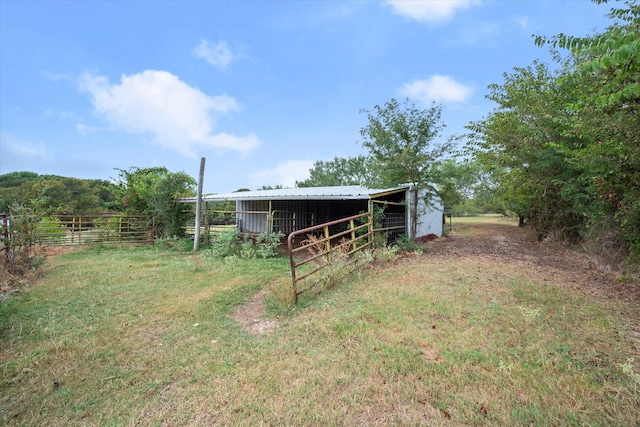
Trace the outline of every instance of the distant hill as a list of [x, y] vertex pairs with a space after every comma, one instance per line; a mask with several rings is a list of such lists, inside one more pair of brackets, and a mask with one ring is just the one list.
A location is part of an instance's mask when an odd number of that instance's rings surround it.
[[93, 214], [116, 210], [120, 209], [119, 187], [111, 182], [104, 180], [71, 178], [54, 175], [40, 175], [34, 172], [22, 171], [0, 175], [0, 213], [9, 213], [12, 205], [16, 204], [36, 210], [40, 213], [53, 215], [72, 214], [80, 215]]

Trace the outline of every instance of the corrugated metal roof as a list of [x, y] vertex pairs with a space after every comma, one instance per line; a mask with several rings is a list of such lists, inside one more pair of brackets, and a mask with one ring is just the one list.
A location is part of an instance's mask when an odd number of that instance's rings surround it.
[[[406, 190], [409, 186], [405, 186], [383, 189], [371, 189], [360, 186], [331, 186], [329, 187], [312, 187], [266, 190], [228, 193], [209, 195], [204, 195], [201, 201], [208, 202], [231, 200], [364, 200], [372, 199], [379, 195], [384, 195]], [[181, 199], [181, 201], [187, 203], [196, 202], [196, 198]]]

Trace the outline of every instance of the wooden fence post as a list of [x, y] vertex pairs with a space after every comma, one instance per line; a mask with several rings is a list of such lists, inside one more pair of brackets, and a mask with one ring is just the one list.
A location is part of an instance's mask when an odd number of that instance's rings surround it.
[[200, 234], [201, 212], [202, 195], [203, 179], [205, 167], [205, 158], [202, 156], [200, 165], [197, 196], [196, 207], [195, 228], [194, 241], [194, 245], [193, 250], [196, 251], [199, 249]]

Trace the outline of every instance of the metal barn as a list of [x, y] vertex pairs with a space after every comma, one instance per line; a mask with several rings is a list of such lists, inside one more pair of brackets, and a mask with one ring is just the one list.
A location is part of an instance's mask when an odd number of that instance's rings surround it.
[[[378, 219], [382, 229], [393, 229], [398, 234], [408, 234], [411, 219], [408, 213], [408, 205], [413, 204], [411, 186], [403, 186], [385, 189], [371, 189], [360, 186], [333, 186], [266, 190], [209, 195], [203, 196], [202, 201], [205, 208], [213, 202], [235, 201], [235, 224], [241, 232], [248, 233], [277, 232], [281, 231], [287, 235], [293, 231], [351, 216], [364, 212], [381, 212]], [[418, 237], [429, 234], [442, 235], [442, 205], [432, 202], [432, 206], [423, 206], [419, 207]], [[196, 198], [182, 200], [186, 203], [196, 203]], [[383, 210], [374, 208], [376, 205]]]

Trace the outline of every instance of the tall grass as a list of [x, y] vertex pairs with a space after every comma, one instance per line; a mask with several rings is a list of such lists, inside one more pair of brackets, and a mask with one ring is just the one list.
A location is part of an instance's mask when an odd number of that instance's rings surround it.
[[10, 425], [382, 425], [635, 425], [640, 419], [640, 386], [628, 358], [640, 359], [628, 332], [640, 319], [638, 309], [629, 304], [584, 294], [566, 285], [571, 279], [553, 271], [554, 281], [536, 279], [528, 265], [495, 262], [479, 257], [469, 257], [450, 263], [418, 255], [382, 269], [375, 269], [320, 295], [303, 294], [299, 305], [290, 309], [268, 296], [269, 315], [278, 317], [276, 332], [259, 336], [249, 333], [228, 316], [261, 289], [288, 276], [288, 260], [196, 259], [193, 255], [145, 248], [129, 250], [110, 248], [68, 253], [51, 259], [43, 281], [0, 306], [0, 423]]

